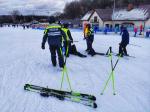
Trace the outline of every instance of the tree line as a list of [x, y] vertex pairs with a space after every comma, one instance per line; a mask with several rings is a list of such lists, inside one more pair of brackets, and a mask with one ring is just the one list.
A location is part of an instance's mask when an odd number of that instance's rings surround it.
[[49, 16], [45, 16], [31, 15], [26, 15], [26, 16], [21, 14], [18, 10], [15, 10], [11, 12], [10, 15], [1, 15], [0, 18], [0, 24], [7, 23], [21, 24], [30, 22], [34, 20], [38, 21], [43, 22], [47, 21], [48, 17]]
[[[97, 9], [113, 8], [114, 4], [114, 0], [74, 0], [74, 1], [67, 3], [64, 8], [63, 12], [64, 13], [56, 12], [53, 14], [52, 15], [56, 17], [58, 20], [63, 19], [73, 19], [77, 18], [79, 19], [83, 17], [86, 12], [90, 10]], [[46, 22], [48, 20], [48, 16], [44, 16], [30, 15], [25, 16], [21, 14], [18, 10], [13, 10], [10, 15], [1, 15], [0, 18], [0, 24], [3, 23], [23, 23], [30, 22], [34, 20], [36, 20], [42, 22]], [[150, 4], [150, 0], [115, 0], [115, 4], [116, 8], [123, 7], [127, 7], [127, 5], [131, 3], [132, 4], [135, 6], [147, 4]]]

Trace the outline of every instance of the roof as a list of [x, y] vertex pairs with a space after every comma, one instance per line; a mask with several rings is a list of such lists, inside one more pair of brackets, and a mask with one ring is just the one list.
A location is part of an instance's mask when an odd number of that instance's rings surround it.
[[[141, 6], [133, 8], [132, 10], [128, 11], [127, 12], [127, 8], [119, 8], [115, 9], [114, 14], [113, 13], [113, 9], [95, 9], [95, 10], [100, 18], [104, 21], [119, 20], [117, 21], [128, 20], [146, 20], [150, 18], [150, 5], [141, 5]], [[81, 20], [86, 20], [88, 21], [94, 12], [95, 11], [90, 11], [88, 12], [87, 12]]]
[[80, 24], [81, 23], [80, 19], [68, 19], [64, 20], [61, 20], [61, 23], [65, 24], [63, 23], [76, 24]]
[[115, 20], [148, 20], [146, 19], [150, 18], [150, 4], [149, 7], [139, 6], [141, 7], [136, 7], [133, 9], [129, 11], [128, 12], [126, 8], [122, 9], [116, 9], [114, 13], [113, 15], [112, 13], [112, 19]]
[[139, 6], [139, 8], [146, 8], [148, 13], [148, 15], [147, 19], [150, 19], [150, 5], [141, 5], [143, 6]]
[[83, 17], [81, 20], [84, 21], [88, 21], [94, 12], [95, 11], [88, 11]]
[[112, 16], [113, 10], [111, 9], [95, 9], [95, 10], [99, 16], [103, 21], [107, 21], [112, 20]]

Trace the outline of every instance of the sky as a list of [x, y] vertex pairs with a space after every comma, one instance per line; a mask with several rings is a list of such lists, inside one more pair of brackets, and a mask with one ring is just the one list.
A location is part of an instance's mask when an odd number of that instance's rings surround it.
[[74, 0], [0, 0], [0, 15], [6, 15], [10, 14], [13, 10], [19, 10], [21, 14], [25, 15], [32, 14], [44, 15], [48, 15], [52, 14], [56, 12], [62, 12], [64, 7], [67, 2], [70, 2]]

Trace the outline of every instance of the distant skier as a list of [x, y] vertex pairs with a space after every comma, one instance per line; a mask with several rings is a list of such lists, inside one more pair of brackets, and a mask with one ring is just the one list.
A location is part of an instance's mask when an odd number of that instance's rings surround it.
[[98, 28], [95, 24], [94, 28], [94, 32], [96, 35]]
[[64, 41], [65, 54], [68, 58], [69, 57], [69, 53], [70, 51], [69, 52], [71, 45], [72, 42], [73, 44], [73, 39], [70, 31], [68, 27], [70, 25], [66, 23], [64, 24], [63, 25], [62, 31], [63, 30], [65, 32], [66, 36], [66, 41]]
[[139, 35], [142, 35], [143, 27], [142, 23], [140, 26], [140, 31]]
[[115, 26], [115, 33], [117, 34], [119, 30], [119, 26]]
[[149, 37], [150, 35], [150, 29], [149, 27], [146, 31], [146, 37]]
[[92, 45], [94, 40], [94, 33], [93, 29], [92, 29], [90, 24], [87, 24], [87, 28], [85, 32], [85, 37], [87, 45], [87, 49], [86, 50], [88, 53], [89, 54], [92, 56], [96, 55], [95, 54], [95, 52], [93, 48], [92, 49]]
[[126, 27], [124, 27], [123, 30], [122, 35], [122, 39], [120, 44], [119, 45], [119, 54], [122, 58], [124, 56], [122, 55], [128, 56], [126, 48], [129, 43], [129, 34]]
[[108, 27], [106, 25], [104, 29], [104, 34], [107, 35], [108, 29]]
[[59, 66], [62, 70], [64, 66], [64, 61], [62, 51], [62, 42], [63, 38], [65, 41], [66, 39], [64, 32], [63, 32], [61, 27], [60, 25], [55, 23], [56, 22], [54, 17], [52, 15], [49, 19], [49, 21], [50, 25], [45, 29], [42, 43], [42, 49], [45, 49], [45, 44], [48, 39], [49, 48], [51, 53], [51, 60], [54, 67], [57, 65], [56, 56], [56, 51], [57, 53], [59, 62]]
[[138, 29], [135, 25], [134, 30], [134, 34], [135, 32], [134, 37], [136, 37]]

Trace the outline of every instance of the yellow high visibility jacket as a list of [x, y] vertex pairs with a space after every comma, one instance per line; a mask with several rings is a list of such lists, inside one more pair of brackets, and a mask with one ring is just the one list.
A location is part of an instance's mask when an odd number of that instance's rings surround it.
[[62, 28], [62, 29], [66, 35], [66, 39], [67, 41], [70, 40], [68, 34], [69, 29], [67, 28]]

